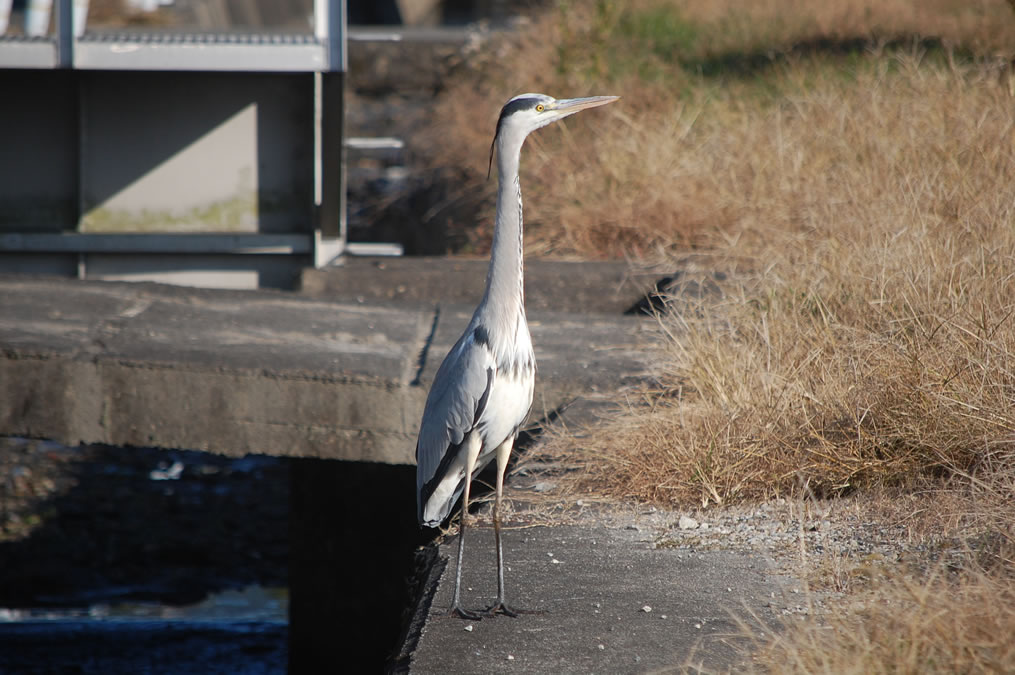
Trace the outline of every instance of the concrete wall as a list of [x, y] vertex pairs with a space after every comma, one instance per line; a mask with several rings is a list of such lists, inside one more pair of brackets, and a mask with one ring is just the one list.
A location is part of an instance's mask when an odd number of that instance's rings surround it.
[[82, 74], [81, 184], [82, 188], [82, 216], [79, 229], [84, 232], [309, 232], [313, 194], [313, 75], [229, 73], [103, 72]]

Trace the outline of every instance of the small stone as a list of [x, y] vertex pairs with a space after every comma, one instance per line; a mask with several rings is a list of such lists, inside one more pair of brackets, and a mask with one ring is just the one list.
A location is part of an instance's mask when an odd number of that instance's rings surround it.
[[464, 630], [468, 632], [472, 632], [473, 630], [473, 625], [469, 624], [464, 627]]
[[507, 660], [512, 661], [514, 660], [514, 656], [509, 654], [508, 656], [507, 654]]
[[679, 529], [684, 530], [690, 530], [695, 529], [699, 527], [699, 523], [694, 519], [688, 516], [681, 516], [678, 522]]
[[598, 649], [601, 650], [605, 650], [605, 645], [603, 644], [598, 644]]
[[160, 463], [160, 468], [149, 473], [149, 478], [154, 481], [179, 480], [182, 474], [185, 465], [179, 461], [174, 461], [172, 465], [168, 466], [164, 463]]
[[647, 605], [644, 605], [641, 609], [641, 611], [646, 613], [650, 613], [652, 610], [651, 606]]

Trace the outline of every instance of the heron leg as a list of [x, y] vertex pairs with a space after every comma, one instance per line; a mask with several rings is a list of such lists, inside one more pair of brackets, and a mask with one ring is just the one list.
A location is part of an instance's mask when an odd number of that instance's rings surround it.
[[513, 617], [519, 615], [506, 604], [505, 595], [504, 568], [500, 517], [504, 478], [508, 462], [513, 446], [514, 438], [509, 438], [497, 448], [497, 464], [496, 491], [493, 518], [496, 544], [498, 592], [496, 602], [486, 611], [491, 614], [501, 613]]
[[460, 603], [460, 592], [466, 525], [469, 510], [470, 490], [472, 475], [479, 452], [480, 446], [480, 439], [474, 434], [470, 437], [467, 451], [465, 480], [462, 506], [460, 515], [459, 534], [455, 583], [451, 613], [465, 619], [478, 620], [482, 618], [480, 614], [464, 609]]

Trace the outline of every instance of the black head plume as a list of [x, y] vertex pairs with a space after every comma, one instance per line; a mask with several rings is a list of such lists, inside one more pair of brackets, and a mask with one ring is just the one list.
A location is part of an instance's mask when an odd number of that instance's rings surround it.
[[491, 144], [488, 167], [488, 172], [486, 180], [489, 180], [491, 174], [492, 168], [492, 162], [495, 150], [495, 146], [497, 138], [499, 134], [500, 125], [498, 123], [498, 128], [494, 138]]
[[539, 97], [539, 95], [522, 95], [512, 99], [503, 107], [499, 116], [493, 141], [491, 145], [488, 167], [487, 181], [492, 173], [492, 162], [495, 150], [496, 142], [501, 132], [504, 123], [507, 117], [521, 110], [530, 110], [534, 108], [543, 101], [547, 97]]

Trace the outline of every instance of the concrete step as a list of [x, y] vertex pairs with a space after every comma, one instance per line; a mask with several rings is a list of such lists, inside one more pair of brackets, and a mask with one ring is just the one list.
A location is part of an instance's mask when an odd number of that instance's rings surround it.
[[[415, 256], [398, 258], [346, 256], [337, 265], [319, 269], [305, 268], [301, 276], [301, 291], [304, 295], [369, 305], [377, 304], [406, 307], [424, 307], [439, 304], [460, 304], [474, 307], [482, 298], [489, 261], [486, 257], [478, 258]], [[655, 288], [655, 283], [663, 274], [636, 268], [624, 261], [605, 261], [599, 262], [528, 259], [525, 264], [525, 283], [526, 305], [528, 313], [544, 311], [596, 315], [622, 315]]]
[[[454, 265], [438, 265], [432, 259], [397, 303], [333, 300], [269, 291], [201, 290], [146, 283], [135, 284], [8, 276], [0, 278], [0, 434], [48, 438], [72, 445], [82, 442], [204, 450], [229, 455], [252, 453], [406, 464], [414, 463], [415, 438], [425, 397], [436, 368], [467, 323], [472, 311]], [[580, 398], [604, 400], [651, 377], [650, 334], [655, 322], [637, 317], [573, 314], [534, 308], [528, 313], [539, 367], [533, 418]], [[447, 291], [412, 305], [427, 286]], [[375, 265], [374, 281], [380, 286], [386, 270]], [[363, 272], [358, 290], [374, 288]], [[452, 302], [433, 303], [433, 297], [450, 297]], [[373, 295], [383, 297], [389, 293], [375, 288]]]

